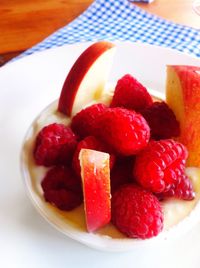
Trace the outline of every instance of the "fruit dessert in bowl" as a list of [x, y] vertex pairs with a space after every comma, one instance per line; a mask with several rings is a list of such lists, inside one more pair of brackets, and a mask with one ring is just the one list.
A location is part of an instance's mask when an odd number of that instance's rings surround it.
[[200, 110], [197, 99], [200, 92], [200, 68], [188, 66], [167, 66], [166, 97], [155, 91], [147, 89], [131, 74], [125, 74], [111, 85], [107, 81], [116, 47], [113, 43], [101, 41], [89, 46], [78, 58], [68, 74], [63, 86], [59, 100], [54, 102], [42, 111], [31, 125], [26, 135], [21, 154], [21, 163], [23, 175], [28, 193], [39, 212], [54, 226], [68, 236], [88, 246], [103, 250], [114, 251], [128, 250], [140, 245], [146, 245], [173, 237], [189, 228], [200, 218], [200, 168], [200, 143], [198, 135], [200, 124], [193, 125], [194, 118], [199, 116]]

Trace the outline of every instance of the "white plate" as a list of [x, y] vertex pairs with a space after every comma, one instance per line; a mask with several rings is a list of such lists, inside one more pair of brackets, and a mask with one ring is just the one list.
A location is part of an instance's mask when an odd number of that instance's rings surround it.
[[[50, 246], [48, 242], [50, 238], [57, 246], [52, 253], [55, 253], [55, 258], [61, 255], [60, 261], [64, 264], [65, 259], [60, 250], [69, 249], [66, 253], [68, 257], [68, 263], [76, 267], [82, 263], [82, 267], [88, 265], [82, 254], [88, 251], [80, 245], [75, 243], [65, 237], [65, 244], [59, 235], [37, 216], [30, 206], [24, 194], [24, 189], [20, 182], [20, 175], [18, 167], [20, 150], [22, 141], [27, 129], [35, 117], [42, 109], [59, 96], [63, 82], [70, 67], [79, 54], [89, 45], [87, 44], [76, 44], [49, 50], [29, 56], [0, 68], [0, 121], [2, 128], [0, 133], [1, 149], [0, 154], [1, 176], [1, 185], [5, 185], [0, 188], [0, 209], [2, 218], [0, 221], [0, 245], [5, 253], [0, 261], [6, 260], [12, 262], [8, 257], [11, 251], [18, 264], [23, 264], [22, 259], [30, 265], [29, 258], [22, 258], [26, 252], [31, 258], [36, 257], [35, 262], [37, 265], [42, 260], [41, 243], [48, 249], [49, 257], [52, 258]], [[119, 43], [117, 55], [111, 75], [111, 80], [115, 81], [117, 79], [125, 73], [132, 73], [145, 85], [150, 88], [163, 92], [165, 80], [165, 68], [166, 64], [187, 64], [200, 66], [200, 60], [173, 50], [141, 44], [133, 44], [129, 43], [123, 44]], [[185, 235], [167, 249], [172, 254], [172, 259], [164, 262], [170, 264], [175, 263], [175, 256], [180, 257], [181, 262], [184, 266], [187, 262], [182, 255], [179, 249], [185, 246], [186, 250], [190, 248], [190, 258], [197, 258], [197, 251], [199, 244], [198, 240], [200, 225], [198, 228]], [[136, 249], [137, 255], [142, 257], [134, 260], [135, 264], [149, 263], [153, 267], [156, 263], [153, 256], [157, 257], [156, 261], [164, 256], [157, 245], [151, 247], [162, 254], [154, 254], [150, 247], [145, 253], [147, 257], [146, 260], [142, 259], [144, 249]], [[96, 267], [106, 266], [108, 262], [94, 258]], [[109, 266], [118, 267], [120, 263], [112, 254], [113, 258]], [[80, 259], [72, 259], [73, 253], [72, 249], [76, 251], [81, 250], [80, 255]], [[123, 264], [128, 264], [127, 260], [131, 260], [134, 253], [121, 259]], [[27, 246], [20, 242], [22, 236]], [[2, 241], [8, 240], [7, 246], [2, 243]], [[105, 260], [109, 260], [108, 255], [103, 255]], [[191, 245], [195, 246], [191, 252]], [[182, 242], [186, 240], [186, 245]], [[151, 256], [146, 252], [151, 252]], [[40, 267], [45, 267], [46, 263]], [[14, 246], [15, 250], [11, 250]], [[21, 256], [20, 260], [17, 256]]]

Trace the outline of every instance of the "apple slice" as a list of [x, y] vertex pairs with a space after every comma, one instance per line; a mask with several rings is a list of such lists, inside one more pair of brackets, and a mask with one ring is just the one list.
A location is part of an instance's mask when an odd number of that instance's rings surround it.
[[81, 54], [72, 67], [67, 76], [62, 89], [61, 94], [59, 99], [58, 110], [68, 116], [74, 115], [75, 114], [88, 104], [94, 101], [99, 99], [101, 96], [111, 68], [115, 49], [115, 45], [109, 42], [104, 41], [100, 41], [90, 46]]
[[193, 166], [200, 167], [200, 67], [188, 66], [168, 66], [167, 69], [166, 97], [166, 101], [175, 114], [177, 119], [180, 123], [180, 127], [181, 133], [179, 139], [187, 148], [189, 152], [189, 156], [187, 162], [187, 166]]
[[87, 149], [81, 149], [79, 156], [81, 168], [81, 173], [83, 189], [84, 199], [84, 206], [86, 219], [87, 231], [92, 232], [107, 224], [111, 218], [111, 206], [110, 181], [109, 155], [110, 154], [102, 152], [88, 149]]

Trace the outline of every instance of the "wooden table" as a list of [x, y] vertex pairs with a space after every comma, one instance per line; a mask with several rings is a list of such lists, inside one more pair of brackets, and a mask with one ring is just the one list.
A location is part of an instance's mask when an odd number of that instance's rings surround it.
[[[8, 60], [41, 41], [46, 37], [61, 27], [66, 25], [84, 11], [93, 1], [91, 0], [0, 0], [0, 65], [4, 64]], [[155, 14], [172, 21], [194, 27], [200, 29], [200, 17], [193, 11], [192, 6], [193, 0], [156, 0], [150, 4], [136, 4], [140, 7], [151, 13]]]

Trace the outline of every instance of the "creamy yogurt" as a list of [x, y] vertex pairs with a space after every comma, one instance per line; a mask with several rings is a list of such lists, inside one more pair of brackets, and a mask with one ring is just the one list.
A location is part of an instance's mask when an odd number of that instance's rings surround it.
[[[69, 212], [65, 212], [58, 209], [49, 204], [44, 200], [41, 186], [41, 182], [48, 168], [38, 166], [34, 163], [33, 154], [33, 148], [35, 139], [38, 132], [45, 126], [49, 124], [54, 122], [61, 123], [68, 125], [71, 119], [63, 115], [57, 111], [57, 101], [56, 101], [46, 108], [33, 123], [27, 135], [26, 140], [24, 147], [23, 154], [23, 159], [26, 170], [29, 179], [28, 184], [29, 194], [31, 191], [32, 198], [38, 202], [40, 206], [44, 206], [54, 214], [55, 219], [60, 220], [67, 223], [76, 228], [80, 231], [86, 231], [86, 226], [85, 221], [84, 210], [83, 205]], [[191, 178], [194, 188], [196, 194], [195, 199], [191, 201], [187, 201], [171, 198], [161, 202], [163, 208], [164, 214], [164, 230], [168, 230], [179, 223], [184, 219], [189, 216], [191, 211], [193, 210], [200, 198], [200, 169], [193, 167], [187, 167], [186, 170], [186, 174]], [[125, 236], [121, 233], [110, 223], [97, 231], [97, 235], [98, 234], [106, 236], [113, 238], [125, 238]], [[103, 97], [108, 103], [108, 98]], [[102, 100], [102, 102], [106, 102]]]

